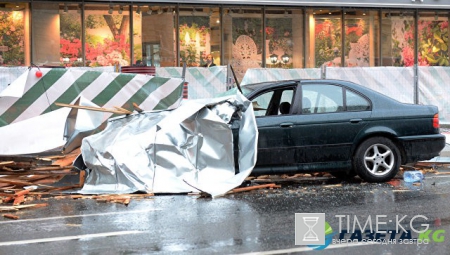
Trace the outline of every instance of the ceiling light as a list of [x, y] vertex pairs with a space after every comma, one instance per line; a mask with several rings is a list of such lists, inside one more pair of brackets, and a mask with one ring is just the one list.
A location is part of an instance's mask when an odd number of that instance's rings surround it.
[[109, 14], [113, 14], [113, 5], [111, 4], [109, 9], [108, 12]]
[[158, 11], [157, 12], [158, 14], [162, 14], [163, 12], [162, 7], [159, 7]]
[[149, 5], [148, 8], [147, 14], [150, 15], [152, 14], [152, 9]]
[[139, 14], [140, 14], [141, 10], [140, 11], [140, 6], [137, 6], [136, 13]]
[[281, 59], [284, 64], [287, 64], [288, 63], [290, 59], [289, 54], [288, 56], [285, 52], [285, 54], [281, 56]]
[[68, 12], [68, 8], [67, 4], [64, 4], [64, 12], [67, 13]]
[[121, 14], [123, 13], [123, 6], [121, 5], [119, 5], [119, 8], [118, 13]]
[[278, 55], [274, 54], [271, 54], [269, 57], [271, 63], [274, 64], [276, 63], [278, 59]]

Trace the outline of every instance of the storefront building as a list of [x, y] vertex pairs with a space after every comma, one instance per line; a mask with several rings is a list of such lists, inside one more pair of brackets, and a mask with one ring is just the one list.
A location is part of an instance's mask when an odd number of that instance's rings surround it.
[[0, 2], [0, 66], [28, 66], [33, 64], [40, 66], [78, 66], [143, 65], [162, 67], [181, 66], [184, 62], [189, 66], [204, 66], [208, 54], [212, 55], [217, 66], [231, 64], [240, 78], [248, 68], [314, 68], [326, 66], [354, 67], [397, 66], [402, 67], [415, 66], [449, 66], [449, 32], [450, 2], [441, 0], [420, 0], [360, 1], [239, 1], [224, 1], [217, 1], [164, 1], [156, 2], [142, 1], [20, 1]]

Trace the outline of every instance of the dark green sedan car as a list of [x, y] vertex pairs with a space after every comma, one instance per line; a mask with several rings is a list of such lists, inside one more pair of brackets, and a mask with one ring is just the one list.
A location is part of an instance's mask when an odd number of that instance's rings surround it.
[[326, 171], [338, 177], [352, 177], [357, 175], [369, 182], [384, 182], [394, 177], [401, 166], [436, 157], [445, 146], [445, 136], [439, 133], [439, 124], [438, 107], [429, 105], [406, 104], [362, 86], [347, 81], [335, 80], [290, 80], [246, 85], [241, 88], [242, 92], [253, 104], [259, 132], [257, 162], [251, 175], [270, 174], [290, 174], [294, 173]]

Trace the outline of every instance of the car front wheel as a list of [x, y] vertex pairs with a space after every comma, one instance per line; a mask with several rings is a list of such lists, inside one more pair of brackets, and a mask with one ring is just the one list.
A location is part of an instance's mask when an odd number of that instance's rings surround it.
[[399, 151], [396, 145], [389, 139], [382, 137], [373, 137], [363, 142], [357, 149], [353, 162], [355, 170], [360, 177], [366, 181], [371, 182], [384, 182], [393, 178], [397, 173], [399, 169], [401, 159]]

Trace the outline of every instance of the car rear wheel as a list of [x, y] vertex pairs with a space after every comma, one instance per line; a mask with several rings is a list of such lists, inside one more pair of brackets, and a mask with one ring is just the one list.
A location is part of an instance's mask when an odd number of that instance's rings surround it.
[[401, 160], [400, 153], [396, 145], [389, 139], [382, 137], [373, 137], [363, 142], [358, 148], [355, 154], [354, 160], [353, 162], [356, 173], [363, 179], [369, 182], [384, 182], [393, 178], [397, 173], [399, 169]]

